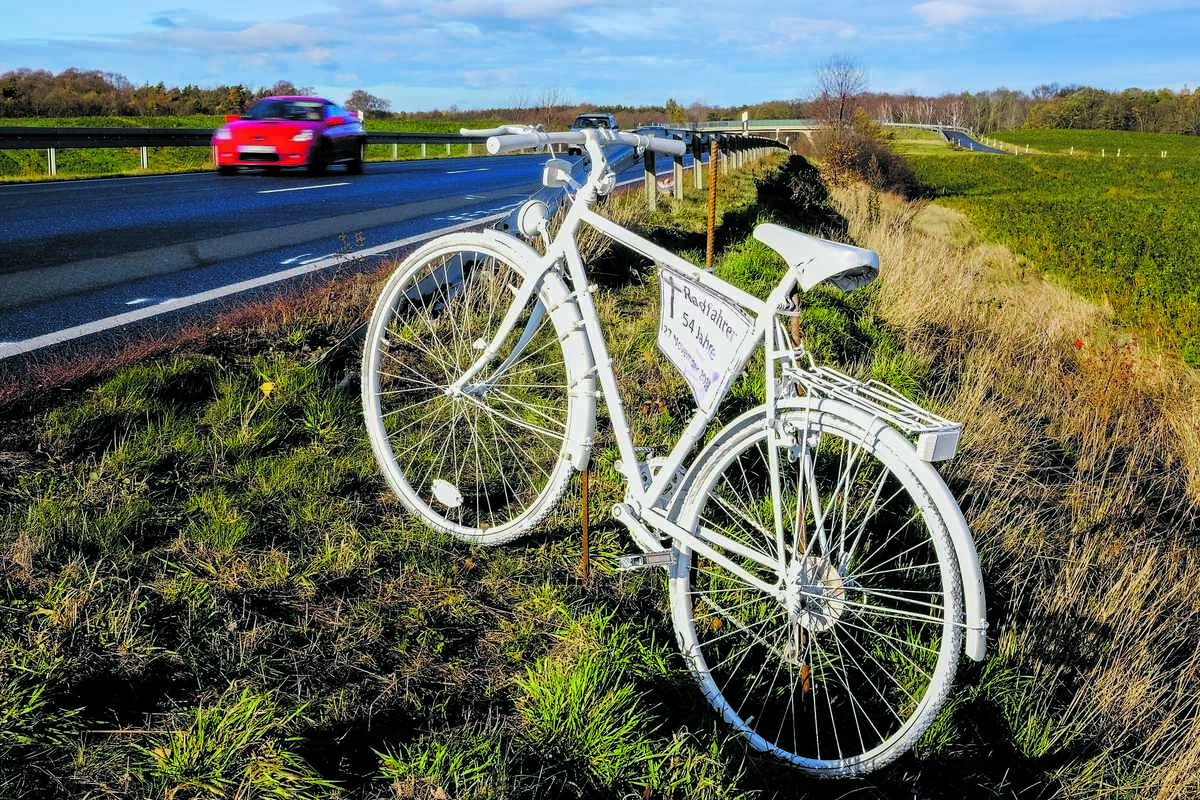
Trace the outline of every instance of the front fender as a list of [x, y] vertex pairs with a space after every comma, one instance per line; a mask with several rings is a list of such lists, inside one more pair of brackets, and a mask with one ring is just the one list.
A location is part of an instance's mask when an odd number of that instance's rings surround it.
[[[562, 338], [561, 342], [568, 374], [569, 390], [575, 410], [571, 417], [571, 428], [567, 433], [566, 456], [577, 470], [587, 469], [596, 426], [597, 387], [595, 360], [583, 330], [582, 317], [576, 300], [557, 271], [551, 271], [544, 276], [539, 295]], [[503, 254], [515, 263], [530, 266], [540, 263], [542, 257], [523, 241], [499, 231], [489, 229], [460, 235], [469, 238], [476, 238]]]

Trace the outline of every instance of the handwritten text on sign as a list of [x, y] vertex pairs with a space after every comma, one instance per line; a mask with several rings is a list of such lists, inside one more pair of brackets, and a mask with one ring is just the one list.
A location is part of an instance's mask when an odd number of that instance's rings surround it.
[[659, 332], [657, 342], [660, 349], [676, 367], [691, 387], [699, 410], [709, 412], [720, 397], [728, 372], [737, 366], [735, 362], [738, 349], [753, 330], [753, 322], [739, 306], [674, 270], [662, 265], [659, 272], [661, 295]]

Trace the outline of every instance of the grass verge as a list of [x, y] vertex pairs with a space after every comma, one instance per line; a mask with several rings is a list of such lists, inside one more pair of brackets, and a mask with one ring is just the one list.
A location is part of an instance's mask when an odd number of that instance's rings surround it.
[[[607, 515], [622, 490], [611, 473], [611, 439], [600, 437], [593, 486], [593, 578], [579, 578], [578, 487], [538, 533], [514, 545], [482, 550], [430, 534], [406, 516], [381, 480], [363, 434], [357, 400], [311, 370], [312, 357], [364, 314], [378, 283], [359, 277], [286, 299], [136, 357], [43, 373], [40, 395], [11, 395], [0, 423], [0, 545], [4, 566], [0, 630], [0, 795], [15, 797], [712, 797], [1191, 797], [1199, 787], [1196, 625], [1200, 619], [1195, 533], [1198, 515], [1186, 386], [1169, 362], [1144, 362], [1114, 329], [1104, 347], [1075, 345], [1079, 325], [1103, 331], [1104, 313], [1042, 279], [944, 214], [940, 230], [923, 227], [928, 210], [856, 187], [827, 197], [810, 164], [796, 158], [743, 173], [722, 189], [720, 273], [754, 292], [775, 282], [780, 264], [744, 234], [760, 218], [852, 238], [879, 251], [885, 271], [876, 287], [847, 296], [819, 289], [806, 298], [803, 330], [820, 358], [889, 382], [967, 424], [962, 454], [943, 469], [981, 544], [993, 623], [986, 663], [964, 669], [950, 705], [915, 751], [869, 779], [815, 785], [746, 750], [709, 712], [676, 653], [660, 574], [615, 570], [627, 536]], [[652, 266], [611, 249], [596, 254], [599, 296], [625, 404], [633, 414], [637, 443], [660, 446], [676, 437], [690, 400], [654, 344], [657, 292]], [[668, 201], [651, 217], [633, 196], [626, 219], [699, 261], [698, 198]], [[753, 404], [756, 386], [735, 386], [730, 403]]]

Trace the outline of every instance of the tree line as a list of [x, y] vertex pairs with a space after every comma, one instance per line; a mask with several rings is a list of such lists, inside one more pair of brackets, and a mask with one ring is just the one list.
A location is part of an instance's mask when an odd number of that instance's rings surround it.
[[[312, 95], [314, 90], [282, 79], [271, 86], [254, 89], [238, 84], [204, 88], [190, 84], [183, 87], [167, 87], [163, 83], [135, 86], [123, 76], [115, 73], [71, 68], [56, 74], [43, 70], [19, 69], [0, 74], [0, 118], [57, 118], [126, 116], [149, 117], [238, 114], [261, 97], [273, 95]], [[386, 113], [389, 107], [387, 101], [356, 89], [345, 102], [346, 107], [368, 113]]]
[[979, 133], [1025, 128], [1090, 129], [1200, 135], [1200, 93], [1185, 87], [1178, 92], [1168, 89], [1146, 90], [1135, 88], [1113, 91], [1084, 86], [1064, 86], [1045, 84], [1028, 93], [1004, 88], [977, 93], [949, 94], [934, 98], [917, 96], [863, 95], [860, 104], [875, 118], [891, 122], [956, 125], [970, 128]]
[[[392, 111], [390, 102], [359, 89], [343, 100], [346, 107], [376, 118], [510, 119], [515, 122], [538, 122], [554, 129], [567, 127], [577, 112], [611, 111], [624, 128], [652, 122], [683, 124], [738, 117], [746, 110], [752, 119], [820, 119], [844, 123], [856, 109], [879, 121], [966, 126], [980, 133], [1028, 127], [1099, 129], [1200, 135], [1200, 92], [1129, 88], [1116, 92], [1082, 86], [1041, 85], [1029, 93], [1003, 88], [976, 93], [946, 94], [938, 97], [867, 92], [858, 65], [829, 63], [820, 76], [823, 88], [814, 98], [769, 101], [746, 106], [727, 107], [694, 103], [686, 106], [671, 98], [662, 106], [595, 105], [570, 102], [558, 92], [548, 91], [536, 97], [517, 97], [508, 107], [472, 110]], [[167, 87], [163, 83], [135, 86], [120, 74], [71, 68], [55, 74], [45, 70], [19, 69], [0, 74], [0, 118], [39, 117], [170, 116], [239, 114], [260, 97], [276, 94], [311, 94], [314, 90], [282, 80], [271, 86], [254, 89], [241, 85]]]

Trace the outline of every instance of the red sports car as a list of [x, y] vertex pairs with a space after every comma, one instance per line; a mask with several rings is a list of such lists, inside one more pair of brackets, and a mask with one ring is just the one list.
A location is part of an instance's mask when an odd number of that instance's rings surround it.
[[260, 99], [243, 115], [226, 117], [226, 124], [215, 132], [212, 140], [213, 158], [219, 173], [225, 175], [236, 174], [239, 166], [262, 167], [273, 172], [282, 167], [306, 167], [311, 174], [321, 174], [330, 163], [344, 163], [350, 173], [361, 173], [366, 136], [360, 117], [320, 97], [273, 96]]

